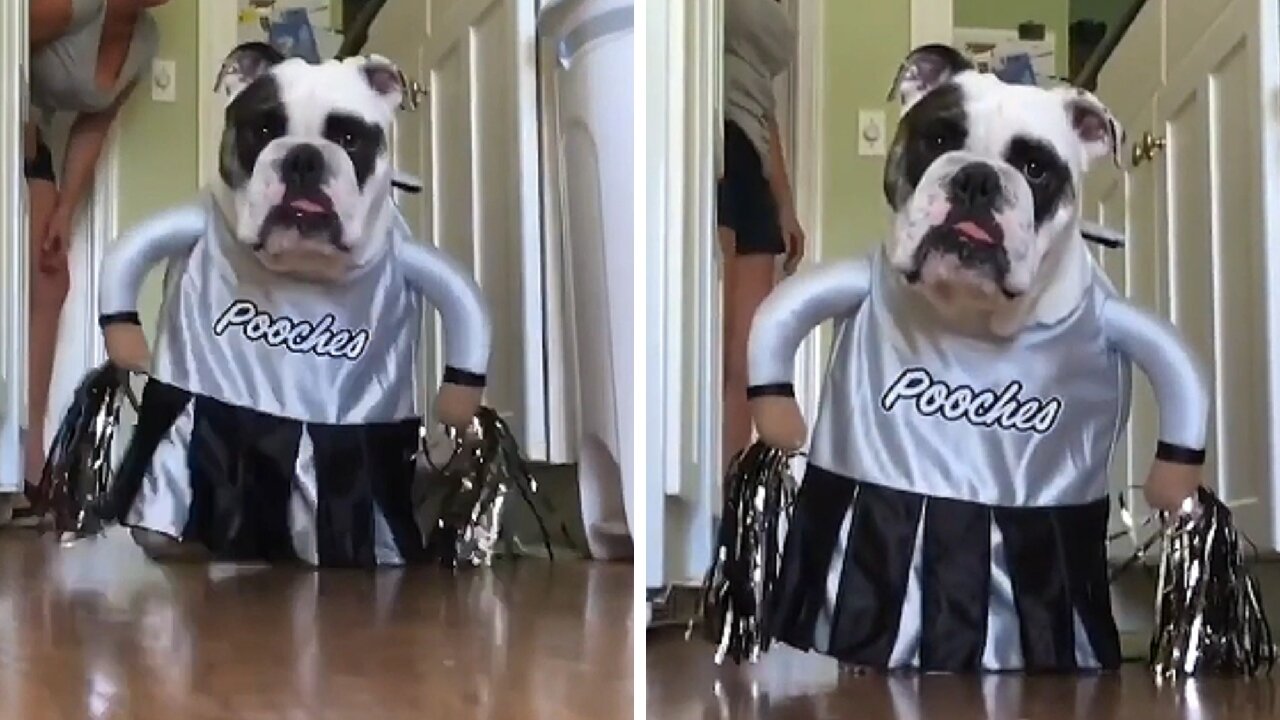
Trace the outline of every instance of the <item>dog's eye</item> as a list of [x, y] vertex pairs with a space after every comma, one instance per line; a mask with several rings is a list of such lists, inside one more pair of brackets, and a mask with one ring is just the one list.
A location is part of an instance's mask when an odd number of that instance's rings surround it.
[[1048, 176], [1044, 165], [1035, 160], [1027, 160], [1023, 166], [1023, 173], [1026, 178], [1033, 183], [1038, 183], [1042, 181]]
[[358, 137], [351, 133], [344, 133], [340, 136], [338, 144], [342, 147], [344, 151], [351, 152], [357, 149], [360, 143]]

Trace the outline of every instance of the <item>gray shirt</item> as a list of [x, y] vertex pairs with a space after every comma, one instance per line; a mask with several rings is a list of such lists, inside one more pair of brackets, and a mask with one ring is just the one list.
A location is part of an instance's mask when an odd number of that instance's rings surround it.
[[105, 110], [113, 104], [128, 85], [141, 76], [156, 55], [159, 38], [155, 21], [147, 11], [140, 14], [127, 57], [113, 86], [103, 89], [97, 84], [96, 73], [99, 50], [106, 12], [106, 0], [72, 0], [72, 20], [66, 32], [36, 53], [31, 59], [31, 99], [33, 106], [47, 114], [58, 112], [90, 113]]
[[726, 0], [724, 38], [724, 119], [741, 127], [758, 151], [767, 176], [769, 172], [770, 136], [767, 119], [774, 114], [775, 104], [773, 80], [789, 67], [795, 54], [797, 41], [795, 29], [783, 5], [775, 0]]
[[874, 259], [839, 262], [784, 282], [763, 304], [750, 331], [749, 372], [752, 386], [789, 382], [796, 346], [816, 323], [833, 316], [840, 321], [809, 454], [810, 462], [829, 471], [890, 488], [996, 506], [1047, 506], [1087, 503], [1107, 495], [1110, 456], [1126, 421], [1130, 396], [1130, 360], [1139, 365], [1151, 381], [1159, 408], [1160, 440], [1190, 448], [1204, 448], [1209, 407], [1208, 387], [1193, 355], [1169, 324], [1124, 302], [1094, 265], [1092, 283], [1080, 304], [1061, 320], [1026, 328], [1012, 338], [954, 333], [920, 294], [909, 289], [880, 252]]

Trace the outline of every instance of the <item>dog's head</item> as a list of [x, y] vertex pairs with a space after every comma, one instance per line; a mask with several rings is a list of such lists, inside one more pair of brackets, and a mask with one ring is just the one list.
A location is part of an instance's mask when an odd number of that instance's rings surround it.
[[1091, 94], [1075, 88], [1048, 89], [1006, 84], [993, 75], [979, 72], [954, 48], [936, 45], [916, 49], [905, 62], [894, 85], [904, 108], [885, 166], [884, 191], [896, 218], [889, 254], [891, 265], [937, 304], [995, 311], [1041, 291], [1057, 271], [1057, 263], [1071, 243], [1079, 243], [1081, 178], [1092, 160], [1109, 155], [1117, 160], [1123, 132], [1108, 110]]
[[249, 247], [271, 271], [315, 281], [336, 281], [382, 255], [387, 250], [387, 220], [392, 178], [388, 138], [404, 89], [404, 77], [390, 61], [375, 57], [310, 64], [300, 59], [285, 60], [271, 46], [250, 42], [233, 50], [224, 63], [215, 87], [228, 98], [219, 158], [220, 202], [233, 223], [236, 239]]

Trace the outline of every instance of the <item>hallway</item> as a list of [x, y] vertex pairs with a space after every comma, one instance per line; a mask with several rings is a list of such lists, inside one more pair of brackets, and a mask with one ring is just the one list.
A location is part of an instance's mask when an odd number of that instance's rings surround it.
[[454, 576], [434, 568], [378, 572], [184, 566], [164, 567], [148, 562], [121, 532], [60, 551], [51, 537], [38, 538], [29, 531], [0, 532], [0, 719], [203, 720], [465, 718], [540, 720], [610, 719], [632, 716], [632, 566], [567, 561], [552, 564], [530, 559]]

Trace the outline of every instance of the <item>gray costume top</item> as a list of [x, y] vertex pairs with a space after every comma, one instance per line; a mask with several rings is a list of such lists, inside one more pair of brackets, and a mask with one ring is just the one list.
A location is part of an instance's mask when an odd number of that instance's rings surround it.
[[1011, 338], [959, 334], [947, 328], [921, 294], [911, 291], [880, 252], [873, 258], [834, 263], [784, 282], [763, 304], [752, 326], [748, 370], [752, 386], [790, 384], [794, 354], [804, 336], [827, 317], [841, 319], [808, 456], [813, 464], [838, 474], [894, 489], [997, 506], [1042, 506], [1082, 504], [1105, 496], [1111, 451], [1126, 419], [1130, 394], [1129, 360], [1135, 361], [1151, 380], [1159, 406], [1161, 441], [1196, 450], [1204, 447], [1209, 401], [1205, 382], [1193, 356], [1169, 324], [1121, 300], [1095, 265], [1092, 283], [1079, 306], [1056, 323], [1030, 327]]
[[770, 136], [767, 118], [774, 113], [775, 104], [773, 80], [791, 64], [796, 51], [797, 39], [795, 29], [784, 7], [776, 0], [727, 0], [725, 6], [724, 51], [724, 119], [739, 125], [759, 152], [766, 176], [769, 172]]
[[421, 415], [416, 375], [422, 311], [421, 295], [440, 312], [444, 331], [444, 358], [448, 367], [482, 377], [487, 369], [492, 329], [483, 298], [473, 279], [437, 248], [417, 242], [402, 215], [395, 208], [386, 252], [341, 283], [319, 284], [289, 279], [268, 271], [244, 244], [237, 242], [216, 202], [207, 194], [199, 202], [159, 214], [138, 226], [112, 246], [103, 264], [100, 311], [104, 317], [136, 312], [137, 293], [148, 270], [162, 259], [169, 259], [151, 375], [162, 382], [233, 405], [304, 422], [328, 424], [359, 424], [398, 421]]
[[47, 113], [62, 111], [91, 113], [105, 110], [115, 102], [123, 90], [147, 69], [157, 52], [159, 38], [155, 20], [146, 11], [140, 14], [127, 57], [113, 87], [105, 89], [99, 87], [95, 78], [100, 44], [106, 11], [106, 0], [72, 0], [72, 21], [64, 34], [41, 49], [31, 59], [30, 80], [32, 105]]

